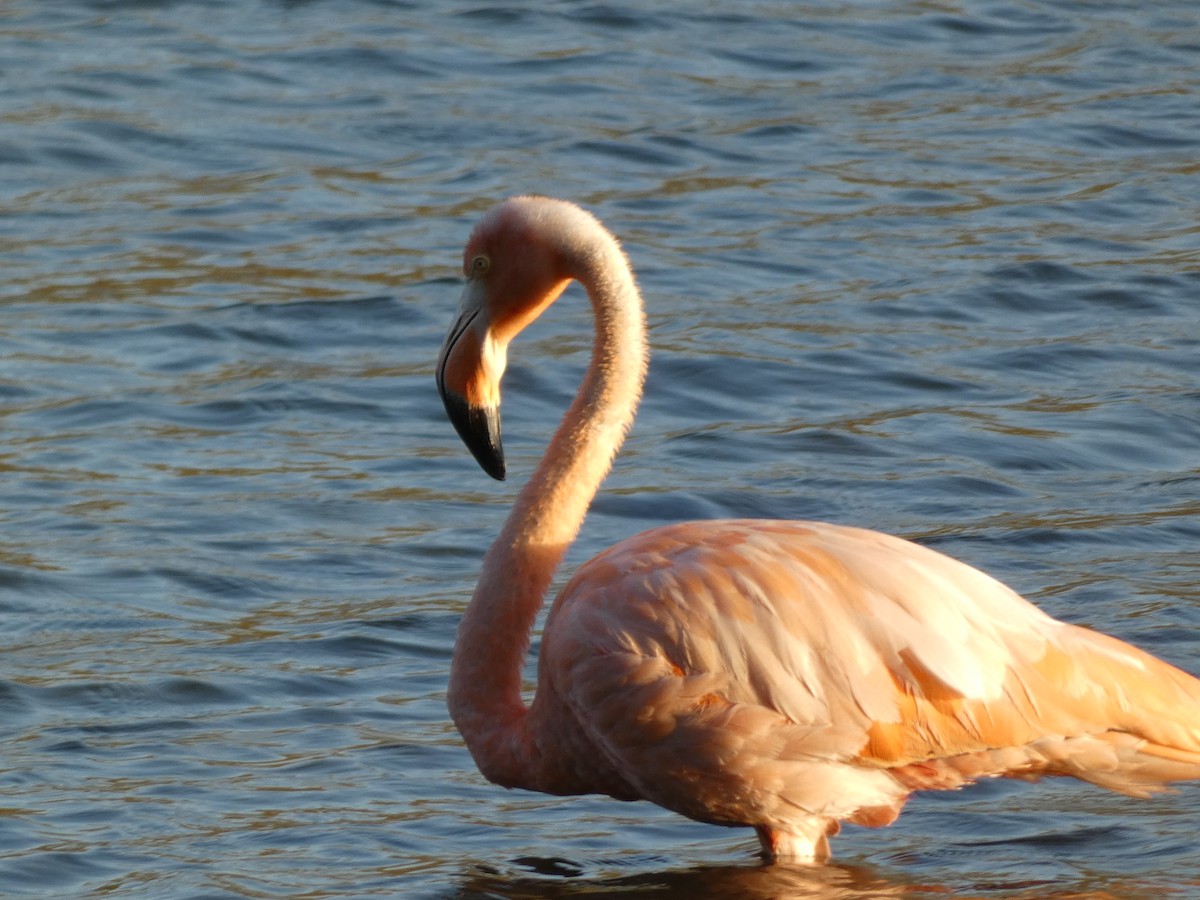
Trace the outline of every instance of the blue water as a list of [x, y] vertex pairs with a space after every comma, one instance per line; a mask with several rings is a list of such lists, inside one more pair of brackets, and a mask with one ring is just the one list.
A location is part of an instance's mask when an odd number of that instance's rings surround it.
[[717, 3], [90, 2], [16, 0], [0, 11], [0, 896], [197, 897], [556, 897], [592, 892], [634, 897], [1200, 897], [1199, 787], [1143, 803], [1070, 782], [992, 784], [914, 799], [893, 828], [845, 830], [833, 866], [809, 871], [758, 867], [752, 834], [698, 825], [647, 805], [509, 792], [482, 782], [442, 704], [454, 630], [485, 550], [587, 363], [587, 305], [572, 292], [514, 346], [504, 390], [510, 481], [492, 484], [458, 443], [433, 388], [432, 363], [458, 299], [458, 251], [477, 215], [499, 197], [528, 190], [564, 196], [593, 208], [625, 242], [646, 294], [655, 354], [642, 414], [569, 559], [569, 568], [623, 535], [678, 518], [749, 515], [837, 520], [910, 536], [996, 574], [1058, 616], [1115, 633], [1195, 672], [1200, 669], [1200, 12], [1194, 3]]

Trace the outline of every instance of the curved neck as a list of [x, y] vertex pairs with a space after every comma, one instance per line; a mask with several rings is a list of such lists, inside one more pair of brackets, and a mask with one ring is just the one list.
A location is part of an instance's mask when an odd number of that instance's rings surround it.
[[537, 775], [536, 750], [524, 731], [527, 713], [521, 692], [523, 666], [533, 626], [556, 569], [574, 539], [634, 417], [645, 377], [648, 354], [641, 301], [628, 262], [614, 239], [604, 232], [573, 261], [571, 274], [586, 287], [594, 311], [596, 331], [592, 358], [582, 384], [530, 480], [521, 491], [499, 535], [486, 554], [477, 587], [459, 627], [447, 700], [453, 719], [486, 778], [507, 786], [535, 787]]

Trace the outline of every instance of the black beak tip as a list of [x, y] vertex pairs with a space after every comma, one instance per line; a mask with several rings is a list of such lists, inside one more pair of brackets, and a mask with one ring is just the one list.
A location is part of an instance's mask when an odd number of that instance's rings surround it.
[[502, 455], [502, 450], [499, 455], [492, 464], [488, 464], [476, 457], [487, 474], [497, 481], [504, 481], [506, 478], [506, 465]]
[[501, 427], [498, 407], [473, 407], [462, 396], [443, 390], [442, 396], [447, 415], [462, 440], [483, 470], [494, 479], [503, 481], [506, 476], [506, 467], [501, 440]]

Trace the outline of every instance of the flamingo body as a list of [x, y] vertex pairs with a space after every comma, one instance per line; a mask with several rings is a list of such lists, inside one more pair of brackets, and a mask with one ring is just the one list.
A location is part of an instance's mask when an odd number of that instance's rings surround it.
[[892, 822], [913, 790], [955, 788], [987, 776], [1068, 775], [1141, 797], [1174, 780], [1200, 778], [1200, 680], [1116, 639], [1053, 619], [991, 577], [933, 550], [881, 533], [825, 523], [749, 520], [692, 522], [658, 528], [624, 540], [583, 564], [555, 599], [543, 634], [536, 695], [527, 709], [521, 696], [520, 669], [537, 609], [632, 419], [646, 369], [640, 300], [623, 252], [596, 220], [573, 205], [545, 198], [517, 198], [493, 209], [473, 235], [463, 259], [469, 287], [438, 364], [439, 385], [452, 420], [485, 469], [502, 478], [498, 388], [509, 340], [576, 279], [587, 287], [597, 319], [597, 342], [584, 385], [488, 554], [456, 645], [449, 697], [452, 713], [484, 775], [501, 784], [559, 794], [597, 793], [650, 801], [699, 821], [755, 828], [767, 859], [823, 860], [842, 820], [875, 827]]

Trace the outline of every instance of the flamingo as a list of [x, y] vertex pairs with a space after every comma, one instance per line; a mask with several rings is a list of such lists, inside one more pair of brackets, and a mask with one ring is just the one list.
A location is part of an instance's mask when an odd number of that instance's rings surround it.
[[1174, 781], [1200, 778], [1200, 680], [1116, 638], [1053, 619], [1003, 584], [961, 562], [898, 537], [852, 527], [808, 521], [742, 520], [695, 521], [659, 527], [623, 540], [581, 565], [558, 594], [545, 622], [533, 702], [522, 700], [522, 671], [535, 621], [556, 571], [633, 420], [645, 381], [648, 353], [642, 304], [629, 262], [615, 237], [591, 214], [564, 200], [522, 195], [492, 206], [472, 232], [463, 255], [465, 290], [437, 363], [437, 385], [449, 418], [481, 467], [497, 480], [506, 477], [500, 427], [500, 383], [510, 342], [576, 280], [586, 289], [595, 317], [594, 352], [578, 393], [490, 548], [458, 631], [447, 692], [448, 710], [483, 776], [499, 785], [561, 795], [600, 794], [623, 800], [647, 800], [697, 821], [754, 828], [766, 861], [823, 862], [842, 821], [871, 826], [890, 825], [916, 790], [957, 788], [985, 777], [1067, 775], [1133, 796], [1149, 796]]

